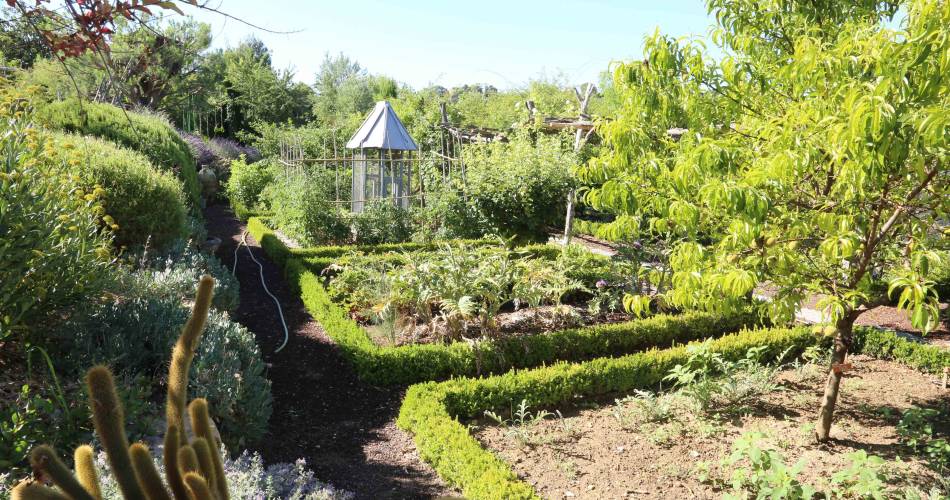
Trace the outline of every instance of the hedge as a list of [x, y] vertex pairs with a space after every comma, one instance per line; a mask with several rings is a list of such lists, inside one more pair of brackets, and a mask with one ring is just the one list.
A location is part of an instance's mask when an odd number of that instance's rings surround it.
[[[664, 350], [653, 350], [617, 358], [601, 358], [578, 364], [559, 363], [553, 366], [480, 379], [456, 379], [440, 383], [432, 382], [411, 386], [406, 393], [397, 422], [398, 426], [412, 433], [421, 457], [432, 465], [442, 478], [461, 489], [466, 498], [477, 499], [512, 498], [538, 498], [531, 486], [518, 479], [508, 465], [480, 446], [458, 419], [476, 417], [486, 410], [497, 409], [522, 400], [533, 406], [551, 406], [561, 404], [579, 396], [589, 397], [656, 386], [674, 365], [683, 363], [687, 357], [685, 345]], [[855, 328], [854, 352], [893, 360], [932, 373], [938, 373], [950, 365], [950, 351], [903, 338], [895, 332], [870, 328]], [[767, 356], [773, 359], [790, 347], [792, 356], [799, 354], [808, 346], [826, 340], [816, 336], [806, 326], [788, 329], [766, 329], [740, 332], [712, 341], [709, 348], [731, 359], [739, 359], [750, 347], [767, 346]]]
[[272, 259], [284, 267], [288, 281], [298, 290], [307, 309], [337, 344], [362, 379], [375, 384], [402, 384], [460, 376], [498, 373], [514, 368], [532, 367], [560, 360], [577, 361], [603, 356], [624, 354], [659, 346], [666, 346], [724, 334], [755, 322], [752, 314], [724, 317], [698, 312], [672, 316], [662, 315], [650, 318], [609, 325], [597, 325], [514, 339], [506, 339], [473, 344], [458, 342], [447, 345], [437, 344], [421, 344], [392, 347], [380, 347], [373, 342], [362, 327], [352, 320], [343, 308], [331, 300], [321, 280], [293, 250], [287, 248], [259, 218], [251, 218], [247, 228]]
[[73, 98], [44, 105], [38, 109], [36, 119], [43, 125], [52, 129], [100, 137], [139, 152], [147, 157], [153, 165], [161, 170], [175, 173], [183, 183], [188, 199], [195, 208], [201, 199], [194, 157], [189, 147], [167, 121], [157, 116], [127, 111], [115, 106], [103, 103], [81, 102]]
[[852, 349], [853, 352], [865, 354], [877, 358], [893, 360], [909, 366], [921, 371], [934, 374], [941, 373], [945, 367], [950, 367], [950, 350], [908, 339], [893, 331], [867, 327], [855, 327]]
[[[440, 476], [450, 484], [459, 487], [467, 499], [533, 499], [538, 497], [530, 485], [520, 480], [507, 464], [482, 447], [459, 419], [477, 416], [484, 411], [506, 407], [512, 402], [524, 400], [531, 406], [549, 406], [563, 403], [577, 396], [595, 396], [657, 386], [673, 366], [685, 362], [688, 356], [685, 345], [662, 350], [653, 350], [616, 358], [601, 358], [582, 363], [570, 364], [561, 362], [552, 366], [524, 371], [513, 371], [503, 375], [479, 379], [467, 378], [417, 384], [409, 388], [400, 410], [396, 425], [412, 433], [421, 458], [430, 463]], [[711, 342], [710, 348], [730, 359], [740, 359], [751, 347], [768, 346], [766, 355], [773, 358], [791, 348], [791, 354], [798, 354], [819, 339], [807, 328], [753, 330], [725, 336]]]

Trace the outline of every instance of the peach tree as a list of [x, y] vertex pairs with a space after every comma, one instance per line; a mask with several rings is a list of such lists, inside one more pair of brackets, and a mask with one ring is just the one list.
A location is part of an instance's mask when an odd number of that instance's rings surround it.
[[814, 296], [829, 321], [828, 334], [834, 336], [832, 360], [816, 428], [817, 439], [827, 440], [856, 317], [863, 311], [892, 297], [910, 313], [914, 324], [926, 332], [938, 322], [938, 298], [926, 276], [947, 238], [943, 229], [950, 206], [948, 155], [950, 132], [950, 1], [942, 0], [706, 0], [717, 22], [710, 35], [715, 52], [698, 39], [673, 39], [656, 33], [645, 40], [645, 60], [617, 65], [613, 76], [623, 104], [615, 120], [599, 125], [607, 148], [578, 172], [583, 181], [598, 187], [584, 194], [588, 204], [619, 216], [606, 231], [616, 237], [664, 237], [672, 246], [668, 265], [672, 273], [672, 288], [651, 297], [626, 297], [627, 307], [641, 312], [657, 301], [676, 307], [726, 310], [739, 306], [764, 289], [772, 297], [761, 307], [777, 320], [790, 320], [805, 299]]

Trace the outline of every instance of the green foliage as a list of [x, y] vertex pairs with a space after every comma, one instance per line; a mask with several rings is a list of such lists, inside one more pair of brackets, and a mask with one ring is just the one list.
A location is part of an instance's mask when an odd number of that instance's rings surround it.
[[886, 478], [883, 471], [886, 462], [881, 457], [869, 455], [863, 450], [858, 450], [848, 454], [849, 463], [848, 467], [833, 474], [830, 481], [833, 491], [843, 492], [847, 495], [856, 498], [866, 498], [881, 500], [888, 497]]
[[111, 141], [140, 153], [149, 159], [156, 168], [176, 174], [183, 184], [187, 198], [194, 208], [198, 205], [200, 192], [194, 158], [188, 146], [167, 121], [155, 115], [148, 115], [124, 110], [108, 104], [78, 101], [74, 99], [49, 103], [38, 110], [37, 118], [40, 123], [52, 129], [97, 137]]
[[571, 169], [577, 165], [577, 158], [562, 136], [538, 136], [533, 139], [523, 132], [506, 143], [500, 142], [470, 146], [464, 149], [464, 160], [466, 167], [466, 183], [465, 200], [487, 225], [481, 229], [487, 234], [498, 234], [508, 238], [514, 236], [527, 241], [546, 241], [548, 226], [556, 227], [563, 219], [567, 193], [572, 185]]
[[102, 189], [85, 191], [80, 180], [66, 174], [62, 166], [51, 160], [57, 154], [51, 138], [27, 125], [29, 111], [27, 101], [3, 91], [0, 113], [6, 125], [5, 133], [0, 138], [3, 160], [0, 164], [0, 263], [0, 340], [16, 332], [23, 336], [39, 336], [44, 329], [40, 326], [54, 313], [74, 302], [98, 296], [111, 280], [109, 273], [111, 235], [108, 229], [100, 229]]
[[393, 202], [386, 200], [368, 202], [362, 212], [351, 216], [352, 225], [355, 236], [355, 242], [360, 245], [376, 245], [386, 243], [399, 243], [408, 241], [412, 237], [413, 229], [412, 215], [410, 211], [397, 206]]
[[937, 346], [912, 341], [902, 337], [892, 331], [881, 330], [873, 328], [859, 327], [854, 329], [853, 351], [859, 352], [882, 359], [891, 359], [925, 372], [939, 374], [946, 367], [950, 367], [950, 352]]
[[[950, 179], [941, 172], [948, 148], [947, 108], [950, 86], [945, 78], [950, 62], [942, 56], [950, 45], [950, 9], [940, 0], [911, 0], [904, 2], [837, 2], [818, 4], [797, 1], [765, 5], [752, 0], [706, 2], [717, 23], [711, 39], [727, 56], [710, 58], [702, 41], [654, 35], [646, 39], [643, 60], [618, 66], [614, 74], [615, 90], [621, 94], [619, 118], [598, 128], [608, 147], [579, 172], [582, 182], [595, 186], [584, 198], [595, 209], [640, 219], [650, 233], [672, 234], [673, 289], [664, 297], [675, 306], [717, 308], [737, 305], [757, 284], [767, 282], [779, 291], [769, 305], [774, 318], [789, 318], [805, 296], [818, 293], [828, 297], [818, 305], [835, 318], [850, 318], [857, 308], [878, 299], [874, 286], [876, 270], [908, 268], [903, 286], [925, 287], [925, 277], [910, 265], [930, 249], [931, 230], [947, 215]], [[906, 304], [919, 326], [932, 325], [934, 296], [917, 292]], [[672, 127], [689, 129], [677, 141], [667, 133]], [[623, 232], [633, 238], [640, 228], [632, 225]], [[895, 18], [899, 4], [904, 15]]]
[[88, 421], [88, 409], [74, 400], [80, 395], [79, 389], [71, 389], [69, 393], [60, 393], [57, 385], [51, 388], [40, 385], [23, 384], [12, 404], [0, 410], [0, 466], [5, 470], [23, 471], [29, 451], [36, 445], [43, 443], [71, 446], [76, 444], [88, 435], [88, 427], [80, 424]]
[[[228, 498], [228, 486], [218, 450], [220, 443], [214, 434], [206, 400], [197, 398], [189, 404], [190, 421], [194, 436], [191, 440], [184, 432], [183, 419], [189, 366], [207, 318], [214, 284], [210, 277], [203, 277], [191, 316], [181, 331], [170, 363], [167, 412], [168, 418], [164, 447], [165, 472], [170, 488], [177, 497], [213, 498]], [[85, 380], [95, 432], [107, 455], [112, 474], [124, 498], [168, 498], [168, 492], [160, 477], [147, 447], [141, 443], [130, 445], [125, 429], [125, 412], [117, 391], [112, 373], [107, 367], [99, 365], [88, 370]], [[12, 497], [26, 500], [48, 498], [90, 498], [102, 492], [92, 461], [92, 451], [89, 447], [77, 449], [77, 477], [71, 474], [49, 446], [38, 446], [31, 451], [31, 465], [37, 476], [50, 480], [58, 489], [48, 486], [34, 478], [20, 482], [12, 491]], [[179, 456], [189, 458], [191, 454], [192, 460], [178, 461]], [[195, 456], [201, 456], [200, 465], [196, 463]], [[184, 368], [183, 374], [175, 372]]]
[[950, 429], [947, 425], [948, 417], [948, 409], [926, 408], [913, 407], [905, 411], [897, 427], [897, 433], [901, 441], [915, 452], [923, 456], [934, 469], [940, 472], [950, 471]]
[[298, 290], [308, 311], [322, 325], [363, 379], [377, 384], [397, 384], [440, 379], [452, 376], [472, 376], [484, 373], [499, 373], [509, 369], [537, 366], [557, 360], [575, 361], [616, 354], [634, 352], [654, 346], [675, 344], [708, 337], [714, 337], [756, 323], [756, 318], [749, 314], [723, 316], [701, 313], [688, 313], [677, 316], [660, 316], [623, 323], [564, 330], [517, 339], [505, 339], [473, 345], [462, 342], [445, 345], [412, 345], [393, 348], [382, 348], [375, 345], [362, 328], [350, 317], [349, 312], [333, 301], [323, 285], [323, 281], [296, 256], [306, 250], [290, 251], [259, 219], [253, 218], [248, 223], [249, 232], [262, 246], [271, 258], [282, 266], [290, 284]]
[[[536, 498], [535, 492], [529, 485], [519, 480], [510, 467], [479, 445], [459, 419], [478, 415], [486, 411], [505, 407], [515, 401], [526, 401], [526, 405], [542, 406], [553, 405], [572, 400], [578, 396], [593, 396], [652, 387], [676, 364], [685, 362], [688, 354], [685, 347], [644, 352], [616, 358], [601, 358], [578, 364], [557, 363], [551, 366], [524, 371], [515, 371], [487, 378], [461, 378], [439, 383], [432, 382], [410, 386], [403, 402], [397, 424], [412, 433], [421, 457], [432, 465], [445, 481], [460, 488], [467, 498]], [[751, 347], [766, 346], [764, 357], [773, 358], [786, 351], [797, 353], [817, 340], [806, 328], [747, 331], [723, 337], [710, 343], [710, 349], [728, 359], [741, 359]]]
[[197, 292], [197, 284], [202, 274], [210, 274], [216, 281], [216, 292], [212, 300], [213, 306], [218, 310], [233, 313], [239, 305], [239, 284], [237, 278], [213, 255], [196, 250], [189, 242], [179, 241], [175, 246], [154, 255], [146, 251], [135, 259], [132, 270], [122, 284], [123, 289], [118, 292], [123, 296], [147, 299], [162, 299], [186, 301]]
[[725, 359], [721, 354], [711, 351], [708, 342], [687, 346], [688, 356], [686, 363], [676, 365], [664, 379], [671, 381], [681, 388], [682, 393], [696, 401], [702, 410], [721, 408], [734, 411], [737, 406], [752, 398], [778, 390], [778, 386], [773, 380], [776, 373], [780, 368], [779, 364], [785, 357], [784, 353], [779, 356], [775, 365], [771, 367], [762, 364], [761, 359], [764, 348], [752, 348], [746, 352], [745, 357], [736, 361]]
[[[117, 375], [126, 378], [145, 377], [149, 380], [158, 380], [167, 369], [172, 346], [188, 317], [179, 296], [168, 298], [136, 298], [90, 307], [75, 314], [53, 333], [59, 339], [61, 367], [64, 376], [73, 376], [81, 372], [81, 367], [96, 363], [107, 363]], [[212, 402], [213, 415], [232, 448], [253, 444], [263, 435], [270, 415], [270, 382], [265, 378], [263, 362], [253, 334], [221, 313], [211, 312], [203, 341], [197, 348], [190, 379], [190, 391]]]
[[514, 438], [522, 444], [529, 444], [535, 442], [532, 435], [530, 428], [547, 418], [555, 415], [545, 410], [540, 410], [536, 412], [530, 412], [527, 400], [523, 399], [511, 413], [511, 418], [506, 419], [496, 413], [489, 410], [485, 410], [485, 416], [494, 421], [500, 426], [506, 429], [506, 435]]
[[271, 220], [283, 232], [303, 245], [337, 244], [349, 241], [351, 236], [346, 207], [334, 203], [333, 182], [332, 173], [320, 170], [314, 170], [306, 173], [286, 174], [281, 177], [265, 191], [263, 198], [273, 213]]
[[232, 204], [251, 210], [258, 208], [261, 201], [261, 196], [267, 186], [273, 183], [280, 173], [279, 167], [272, 161], [264, 160], [248, 164], [245, 158], [231, 162], [230, 175], [226, 185], [226, 193]]
[[809, 499], [817, 492], [811, 487], [803, 484], [796, 478], [807, 463], [802, 459], [792, 466], [786, 465], [780, 453], [772, 449], [764, 448], [758, 444], [766, 437], [757, 431], [742, 434], [733, 444], [732, 453], [722, 464], [732, 470], [730, 481], [732, 492], [724, 497], [738, 499], [747, 498], [747, 492], [758, 498]]
[[172, 174], [154, 170], [146, 157], [133, 151], [93, 137], [83, 137], [71, 135], [56, 135], [54, 139], [57, 156], [70, 172], [78, 175], [86, 190], [102, 189], [102, 205], [107, 216], [105, 220], [113, 223], [114, 244], [119, 247], [141, 247], [146, 245], [161, 249], [188, 235], [187, 210], [181, 184]]

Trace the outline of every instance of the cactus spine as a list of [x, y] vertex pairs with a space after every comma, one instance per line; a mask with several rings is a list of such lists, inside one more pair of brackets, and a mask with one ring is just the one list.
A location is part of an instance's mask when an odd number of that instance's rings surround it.
[[215, 500], [208, 485], [204, 478], [200, 475], [194, 472], [190, 472], [185, 475], [185, 481], [193, 498], [196, 500]]
[[135, 443], [130, 448], [130, 453], [132, 462], [138, 481], [145, 493], [146, 497], [150, 500], [171, 500], [167, 492], [159, 474], [155, 467], [151, 454], [147, 446], [141, 443]]
[[94, 452], [92, 447], [88, 445], [82, 445], [77, 447], [74, 453], [74, 460], [77, 479], [86, 491], [96, 500], [102, 500], [102, 494], [96, 469], [94, 462]]
[[69, 497], [55, 489], [43, 485], [37, 482], [31, 482], [23, 481], [11, 490], [11, 500], [69, 500]]
[[[167, 394], [166, 417], [169, 426], [177, 426], [180, 430], [184, 429], [184, 416], [190, 367], [194, 356], [195, 348], [205, 325], [212, 298], [214, 282], [210, 276], [206, 275], [201, 278], [191, 316], [183, 328], [180, 336], [173, 349], [169, 372], [169, 377]], [[181, 432], [179, 442], [183, 445], [187, 444], [187, 437]]]
[[92, 500], [92, 498], [62, 461], [58, 458], [54, 450], [50, 447], [46, 445], [41, 445], [34, 448], [31, 453], [30, 458], [31, 465], [34, 469], [43, 471], [49, 478], [55, 484], [65, 493], [76, 500]]
[[[163, 457], [168, 485], [176, 500], [227, 500], [229, 496], [222, 462], [218, 451], [220, 443], [214, 436], [207, 403], [204, 399], [197, 399], [188, 406], [189, 416], [196, 436], [189, 444], [184, 431], [188, 376], [195, 349], [206, 322], [215, 281], [208, 275], [201, 277], [192, 313], [173, 349], [170, 366], [166, 410], [167, 424]], [[130, 446], [124, 428], [124, 412], [116, 392], [111, 372], [104, 365], [89, 369], [86, 379], [95, 430], [106, 451], [109, 463], [123, 496], [129, 499], [167, 500], [171, 498], [155, 466], [148, 448], [139, 442]], [[34, 479], [22, 481], [11, 492], [11, 500], [101, 500], [102, 495], [91, 447], [84, 445], [75, 450], [75, 477], [56, 456], [52, 448], [41, 444], [31, 452], [31, 463], [38, 474], [49, 478], [58, 488], [51, 488]]]
[[95, 430], [103, 444], [107, 454], [109, 463], [123, 496], [127, 498], [143, 498], [143, 493], [135, 474], [129, 453], [129, 446], [125, 431], [123, 410], [116, 393], [112, 374], [106, 366], [96, 366], [87, 373], [86, 381], [89, 392]]
[[183, 480], [183, 475], [178, 458], [180, 442], [178, 426], [168, 425], [164, 440], [163, 455], [163, 459], [165, 466], [166, 479], [176, 500], [188, 500], [188, 495], [186, 487]]
[[[209, 481], [209, 485], [221, 500], [229, 500], [229, 495], [223, 465], [220, 454], [216, 451], [220, 449], [220, 442], [216, 440], [212, 431], [208, 405], [207, 401], [201, 397], [192, 401], [189, 405], [189, 413], [195, 436], [199, 438], [204, 439], [210, 448], [209, 453], [212, 463], [215, 481]], [[201, 457], [199, 452], [199, 461]]]

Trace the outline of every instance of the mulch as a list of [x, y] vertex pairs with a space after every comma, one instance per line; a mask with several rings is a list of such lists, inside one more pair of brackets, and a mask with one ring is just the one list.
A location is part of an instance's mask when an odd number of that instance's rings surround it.
[[[267, 364], [274, 400], [268, 433], [256, 447], [267, 463], [291, 462], [303, 457], [319, 480], [355, 493], [357, 498], [430, 498], [452, 494], [430, 467], [421, 461], [409, 435], [394, 426], [405, 387], [377, 387], [361, 382], [318, 323], [310, 317], [298, 295], [292, 292], [277, 265], [271, 262], [255, 240], [248, 234], [247, 241], [253, 254], [261, 263], [268, 288], [280, 300], [290, 332], [290, 341], [280, 353], [273, 352], [283, 342], [283, 332], [274, 302], [262, 289], [258, 267], [243, 248], [238, 252], [237, 277], [240, 283], [240, 306], [233, 318], [254, 333]], [[223, 240], [217, 254], [229, 269], [233, 263], [235, 246], [239, 243], [245, 228], [226, 205], [211, 205], [205, 211], [208, 234]]]

